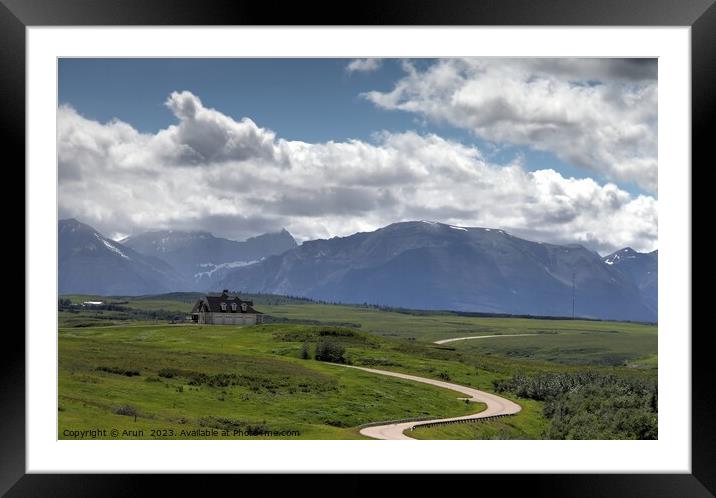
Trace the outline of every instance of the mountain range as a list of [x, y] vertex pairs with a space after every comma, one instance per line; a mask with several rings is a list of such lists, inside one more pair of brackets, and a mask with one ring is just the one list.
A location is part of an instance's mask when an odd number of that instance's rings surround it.
[[250, 238], [244, 241], [235, 241], [213, 236], [210, 232], [157, 231], [147, 232], [121, 239], [121, 243], [143, 254], [159, 258], [168, 263], [183, 277], [189, 290], [201, 290], [210, 289], [233, 268], [249, 265], [257, 262], [267, 256], [281, 253], [298, 245], [289, 232], [284, 229], [277, 233], [269, 233]]
[[75, 220], [60, 220], [60, 293], [145, 294], [170, 291], [231, 289], [236, 291], [287, 294], [334, 302], [378, 304], [397, 307], [546, 316], [570, 316], [655, 322], [658, 315], [658, 252], [642, 253], [626, 248], [604, 257], [579, 245], [557, 245], [524, 240], [497, 229], [453, 226], [434, 222], [404, 222], [344, 237], [307, 241], [299, 246], [287, 231], [255, 237], [242, 242], [218, 238], [207, 232], [156, 231], [135, 235], [115, 243], [91, 228]]
[[297, 245], [292, 236], [285, 230], [274, 234], [265, 234], [240, 242], [215, 237], [206, 232], [157, 231], [144, 233], [117, 241], [109, 239], [90, 226], [73, 219], [65, 219], [58, 222], [59, 270], [59, 292], [106, 295], [131, 295], [152, 294], [175, 291], [212, 290], [219, 278], [232, 268], [260, 261], [263, 257], [279, 253]]
[[643, 295], [639, 284], [649, 280], [636, 265], [622, 269], [620, 264], [609, 264], [597, 253], [578, 245], [558, 245], [527, 241], [496, 229], [459, 227], [433, 222], [401, 222], [374, 231], [324, 240], [309, 241], [285, 253], [267, 258], [260, 263], [232, 270], [220, 283], [220, 287], [255, 292], [297, 295], [334, 302], [379, 304], [407, 308], [556, 316], [572, 316], [574, 290], [574, 316], [656, 322], [657, 312], [650, 297], [651, 288], [647, 285], [648, 296]]

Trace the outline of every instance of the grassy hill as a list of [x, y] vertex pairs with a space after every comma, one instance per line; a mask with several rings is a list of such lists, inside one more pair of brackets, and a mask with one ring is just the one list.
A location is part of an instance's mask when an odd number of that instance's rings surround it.
[[[182, 323], [198, 294], [177, 293], [169, 295], [132, 297], [67, 296], [59, 314], [59, 438], [72, 438], [88, 428], [118, 429], [122, 438], [234, 438], [256, 430], [271, 438], [334, 439], [361, 438], [358, 425], [383, 420], [457, 416], [477, 411], [481, 407], [458, 400], [459, 394], [431, 386], [339, 367], [313, 359], [318, 343], [329, 341], [344, 349], [345, 362], [403, 372], [477, 387], [513, 399], [523, 406], [523, 412], [506, 420], [415, 430], [416, 438], [516, 438], [579, 437], [570, 427], [580, 421], [558, 419], [553, 409], [555, 403], [582, 403], [573, 392], [596, 393], [586, 401], [608, 404], [610, 393], [603, 379], [626, 379], [618, 386], [633, 403], [618, 413], [648, 426], [620, 432], [614, 427], [626, 426], [622, 419], [598, 430], [607, 437], [628, 437], [634, 434], [651, 434], [656, 377], [657, 327], [641, 324], [593, 321], [461, 316], [450, 313], [425, 313], [323, 304], [279, 296], [250, 296], [271, 323], [253, 327], [203, 326]], [[574, 389], [551, 394], [549, 399], [525, 387], [525, 382], [547, 377], [566, 380]], [[435, 340], [457, 337], [531, 333], [529, 337], [499, 337], [434, 345]], [[86, 300], [102, 300], [105, 309], [79, 306]]]
[[[435, 417], [466, 414], [478, 410], [458, 400], [459, 393], [397, 379], [387, 378], [313, 360], [299, 359], [305, 342], [313, 351], [323, 329], [293, 325], [269, 325], [238, 328], [227, 326], [141, 326], [64, 329], [60, 330], [60, 438], [68, 430], [80, 430], [85, 427], [167, 428], [178, 433], [203, 428], [256, 428], [274, 431], [299, 430], [301, 438], [360, 438], [356, 426], [370, 422], [411, 417]], [[351, 330], [330, 329], [345, 333], [339, 341], [347, 346], [349, 362], [359, 364], [399, 364], [382, 357], [383, 341]], [[396, 351], [391, 357], [409, 359]]]

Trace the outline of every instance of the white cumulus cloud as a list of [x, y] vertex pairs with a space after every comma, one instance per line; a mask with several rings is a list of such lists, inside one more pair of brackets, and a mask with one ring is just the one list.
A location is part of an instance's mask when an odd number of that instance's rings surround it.
[[362, 59], [354, 59], [346, 66], [346, 70], [350, 73], [355, 72], [370, 72], [378, 70], [382, 64], [382, 59], [378, 58], [364, 58]]
[[318, 143], [284, 140], [247, 118], [238, 120], [203, 105], [199, 98], [188, 92], [174, 93], [166, 101], [178, 122], [156, 133], [142, 133], [120, 120], [102, 123], [85, 118], [70, 106], [58, 108], [59, 201], [60, 217], [76, 217], [107, 234], [130, 233], [162, 228], [207, 230], [217, 235], [238, 239], [285, 227], [300, 240], [345, 235], [374, 229], [398, 221], [429, 219], [456, 225], [494, 227], [535, 240], [562, 243], [581, 243], [602, 253], [627, 246], [640, 250], [654, 250], [657, 243], [657, 199], [648, 195], [633, 196], [612, 183], [600, 184], [590, 179], [568, 179], [551, 169], [529, 172], [518, 162], [506, 165], [489, 163], [477, 148], [430, 134], [382, 132], [371, 142], [359, 140]]
[[657, 94], [656, 63], [653, 59], [514, 59], [467, 58], [463, 59], [442, 59], [421, 68], [408, 61], [404, 63], [405, 74], [390, 91], [371, 91], [362, 95], [381, 108], [415, 113], [427, 119], [467, 129], [488, 141], [523, 145], [550, 152], [574, 166], [599, 173], [614, 182], [633, 182], [646, 191], [655, 193], [657, 189]]

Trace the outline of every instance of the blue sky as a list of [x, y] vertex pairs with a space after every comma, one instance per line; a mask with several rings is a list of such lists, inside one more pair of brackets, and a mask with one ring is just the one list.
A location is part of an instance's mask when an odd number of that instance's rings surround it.
[[410, 116], [378, 110], [359, 97], [360, 93], [377, 87], [387, 90], [391, 82], [399, 77], [401, 72], [398, 63], [387, 64], [380, 72], [367, 74], [345, 72], [346, 60], [336, 59], [63, 59], [60, 63], [59, 103], [68, 103], [90, 118], [105, 121], [116, 117], [131, 124], [141, 131], [154, 132], [175, 122], [175, 118], [163, 103], [172, 91], [188, 90], [201, 97], [206, 106], [216, 108], [237, 119], [247, 115], [261, 126], [274, 130], [283, 138], [310, 142], [369, 137], [371, 133], [380, 129], [395, 130], [413, 127]]
[[466, 226], [495, 227], [534, 240], [559, 243], [580, 243], [602, 253], [629, 245], [640, 251], [657, 247], [656, 136], [656, 60], [639, 59], [378, 59], [82, 59], [59, 59], [58, 117], [59, 207], [61, 217], [76, 217], [114, 238], [151, 229], [198, 229], [236, 240], [285, 227], [299, 240], [347, 235], [399, 221], [425, 219]]
[[[608, 179], [595, 171], [584, 171], [546, 151], [502, 141], [497, 149], [471, 131], [445, 123], [426, 120], [407, 112], [395, 112], [379, 108], [359, 95], [372, 90], [388, 91], [403, 74], [400, 59], [386, 59], [378, 70], [365, 73], [345, 71], [350, 59], [83, 59], [61, 59], [59, 63], [59, 103], [70, 105], [87, 118], [104, 122], [117, 118], [130, 124], [140, 131], [153, 133], [177, 121], [164, 102], [172, 91], [187, 90], [200, 97], [205, 106], [218, 109], [234, 118], [249, 117], [260, 126], [274, 130], [280, 138], [310, 142], [341, 141], [352, 139], [370, 140], [375, 132], [415, 130], [424, 133], [433, 133], [467, 144], [473, 144], [497, 163], [509, 163], [519, 156], [523, 158], [525, 169], [529, 171], [551, 168], [568, 177], [592, 178], [603, 184]], [[635, 182], [621, 181], [618, 186], [634, 195], [645, 192]], [[419, 68], [435, 63], [434, 59], [415, 60]]]

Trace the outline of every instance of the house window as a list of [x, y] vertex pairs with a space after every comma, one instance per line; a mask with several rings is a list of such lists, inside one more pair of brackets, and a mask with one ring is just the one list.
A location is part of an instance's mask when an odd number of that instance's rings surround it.
[[247, 304], [245, 303], [241, 303], [241, 308], [242, 312], [246, 312], [247, 310]]
[[221, 306], [221, 311], [225, 311], [224, 312], [227, 310], [227, 306], [225, 302], [222, 302], [220, 306]]
[[237, 311], [237, 305], [235, 302], [231, 304], [231, 308], [233, 312]]

